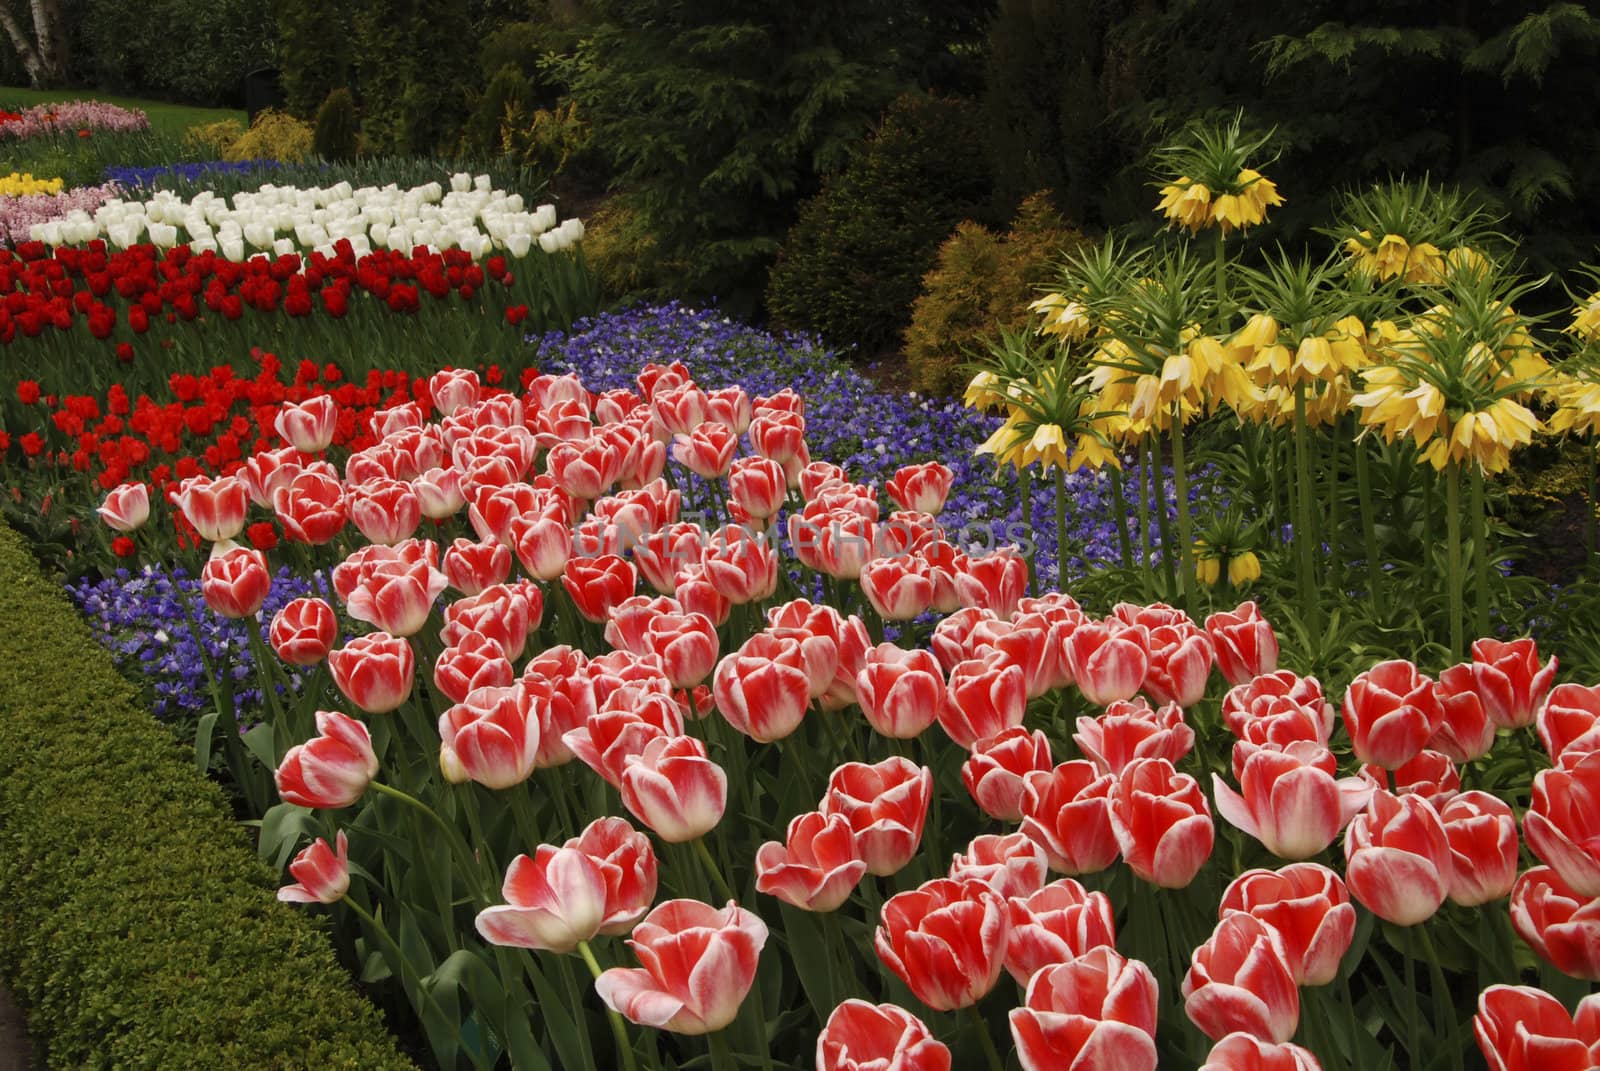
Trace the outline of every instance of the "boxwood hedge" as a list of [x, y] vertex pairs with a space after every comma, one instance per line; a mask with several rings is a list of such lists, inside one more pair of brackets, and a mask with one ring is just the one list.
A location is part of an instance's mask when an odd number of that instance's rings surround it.
[[57, 587], [43, 577], [20, 536], [0, 524], [0, 974], [18, 997], [53, 1068], [311, 1068], [412, 1069], [374, 1007], [356, 992], [312, 916], [274, 901], [275, 877], [255, 860], [243, 828], [232, 820], [219, 787], [201, 777], [168, 732], [145, 712]]

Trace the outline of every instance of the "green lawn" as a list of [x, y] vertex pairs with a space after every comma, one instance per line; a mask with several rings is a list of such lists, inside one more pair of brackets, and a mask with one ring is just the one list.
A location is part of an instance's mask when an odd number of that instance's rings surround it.
[[239, 110], [210, 108], [182, 105], [85, 90], [68, 89], [40, 90], [0, 86], [0, 108], [14, 109], [38, 104], [71, 100], [98, 100], [129, 108], [137, 108], [146, 111], [154, 131], [180, 136], [192, 126], [229, 119], [245, 123], [245, 113]]

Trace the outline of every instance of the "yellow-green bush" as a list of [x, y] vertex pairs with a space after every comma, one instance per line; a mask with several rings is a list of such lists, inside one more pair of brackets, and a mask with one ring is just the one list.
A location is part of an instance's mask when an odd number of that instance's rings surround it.
[[311, 125], [284, 113], [269, 108], [259, 113], [249, 129], [224, 149], [222, 159], [229, 161], [268, 159], [283, 162], [300, 162], [312, 151], [313, 129]]
[[1025, 326], [1029, 317], [1027, 305], [1038, 296], [1037, 287], [1049, 278], [1052, 263], [1061, 252], [1084, 239], [1052, 206], [1047, 192], [1041, 191], [1024, 200], [1009, 231], [1002, 236], [972, 221], [962, 222], [940, 248], [936, 267], [923, 277], [923, 290], [913, 306], [912, 321], [905, 334], [907, 360], [917, 389], [935, 393], [949, 393], [964, 385], [963, 364], [978, 354], [983, 338]]
[[225, 154], [245, 133], [245, 126], [233, 118], [199, 125], [190, 128], [184, 135], [185, 147], [202, 152], [218, 159], [227, 158]]
[[628, 298], [646, 297], [663, 289], [673, 267], [659, 260], [655, 253], [656, 244], [641, 215], [622, 197], [612, 197], [585, 219], [584, 257], [597, 285], [602, 303], [609, 304]]

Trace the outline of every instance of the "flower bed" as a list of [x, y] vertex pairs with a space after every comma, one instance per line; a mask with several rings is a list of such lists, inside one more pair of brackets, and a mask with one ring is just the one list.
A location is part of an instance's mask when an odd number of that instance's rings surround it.
[[203, 193], [188, 201], [161, 191], [142, 201], [110, 200], [93, 213], [91, 231], [85, 221], [74, 220], [59, 227], [46, 223], [30, 231], [29, 238], [53, 246], [84, 243], [102, 237], [118, 248], [131, 247], [148, 232], [149, 241], [163, 249], [183, 243], [198, 254], [213, 250], [236, 262], [257, 251], [283, 254], [316, 251], [329, 255], [340, 240], [348, 242], [360, 256], [374, 249], [463, 249], [478, 257], [496, 249], [520, 259], [535, 245], [547, 254], [570, 250], [583, 236], [583, 224], [574, 218], [558, 223], [554, 204], [527, 210], [520, 195], [492, 189], [488, 175], [451, 175], [449, 192], [437, 181], [405, 190], [373, 187], [355, 188], [343, 182], [328, 188], [300, 188], [267, 184], [252, 193], [239, 192], [230, 199]]
[[[1008, 1037], [1024, 1069], [1065, 1066], [1099, 1050], [1112, 1067], [1246, 1066], [1251, 1052], [1303, 1068], [1360, 1066], [1432, 1050], [1461, 1054], [1474, 1026], [1444, 993], [1486, 990], [1477, 1027], [1490, 1050], [1545, 997], [1490, 985], [1527, 977], [1512, 929], [1547, 962], [1544, 985], [1597, 972], [1571, 938], [1587, 899], [1584, 800], [1599, 787], [1589, 689], [1556, 683], [1530, 642], [1484, 641], [1435, 678], [1405, 660], [1366, 666], [1332, 690], [1279, 667], [1279, 639], [1251, 604], [1198, 622], [1164, 604], [1081, 607], [1060, 591], [1029, 600], [1025, 560], [954, 535], [999, 505], [945, 440], [979, 441], [987, 424], [950, 406], [877, 397], [801, 340], [764, 337], [711, 315], [666, 308], [598, 319], [575, 334], [540, 339], [540, 370], [511, 395], [460, 369], [429, 377], [424, 398], [371, 413], [371, 437], [341, 433], [342, 407], [314, 395], [282, 407], [273, 424], [287, 443], [234, 477], [188, 479], [173, 497], [194, 535], [215, 543], [200, 588], [213, 612], [246, 622], [267, 716], [242, 736], [222, 716], [204, 731], [262, 822], [262, 853], [291, 866], [283, 898], [324, 903], [381, 951], [440, 1059], [534, 1067], [779, 1061], [846, 1068], [909, 1046], [931, 1065], [1001, 1063], [995, 1040]], [[231, 542], [248, 524], [254, 478], [292, 542], [269, 551], [300, 571], [331, 566], [331, 591], [265, 617], [269, 558]], [[131, 487], [105, 502], [109, 522], [137, 533], [150, 507]], [[328, 674], [339, 693], [279, 691], [286, 665]], [[1586, 1046], [1585, 1024], [1549, 1014], [1539, 1029]], [[1546, 868], [1524, 864], [1513, 802], [1533, 796], [1521, 833]], [[1421, 969], [1439, 1000], [1406, 1003]], [[686, 971], [698, 960], [716, 979], [694, 985]]]
[[97, 101], [67, 101], [32, 106], [16, 112], [0, 113], [0, 139], [23, 139], [62, 134], [86, 137], [97, 131], [121, 133], [150, 130], [148, 119], [144, 112]]
[[[144, 371], [140, 386], [163, 381], [171, 371], [208, 371], [220, 353], [242, 363], [254, 347], [317, 356], [356, 375], [375, 367], [390, 353], [400, 360], [435, 361], [439, 346], [458, 352], [492, 352], [530, 327], [558, 327], [593, 309], [596, 297], [579, 249], [547, 254], [538, 250], [519, 260], [497, 253], [478, 261], [464, 250], [357, 253], [343, 238], [330, 253], [258, 255], [239, 263], [215, 252], [141, 245], [112, 253], [101, 243], [49, 250], [34, 241], [0, 253], [0, 351], [25, 364], [28, 376], [54, 389], [77, 388]], [[137, 361], [139, 354], [160, 355], [160, 360]]]
[[108, 201], [122, 193], [117, 183], [109, 182], [98, 186], [80, 186], [58, 192], [0, 196], [0, 244], [16, 245], [27, 240], [33, 228], [42, 224], [61, 221], [79, 214], [88, 217]]

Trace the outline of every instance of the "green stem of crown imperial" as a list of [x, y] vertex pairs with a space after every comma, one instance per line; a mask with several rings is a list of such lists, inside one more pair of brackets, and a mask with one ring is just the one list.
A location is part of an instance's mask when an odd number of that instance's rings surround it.
[[1055, 514], [1057, 541], [1056, 552], [1057, 566], [1056, 589], [1064, 593], [1067, 589], [1067, 528], [1065, 470], [1057, 465], [1053, 470], [1055, 502]]
[[1446, 582], [1448, 595], [1450, 648], [1452, 658], [1461, 659], [1464, 648], [1464, 610], [1462, 565], [1460, 483], [1460, 464], [1452, 461], [1445, 471], [1446, 497], [1447, 554], [1447, 574]]
[[1196, 609], [1196, 578], [1193, 541], [1193, 522], [1189, 502], [1181, 400], [1173, 403], [1171, 429], [1175, 495], [1179, 533], [1178, 537], [1184, 610], [1192, 614]]
[[1489, 557], [1487, 541], [1487, 513], [1484, 477], [1481, 467], [1475, 465], [1470, 469], [1471, 526], [1470, 537], [1474, 579], [1475, 608], [1474, 630], [1477, 637], [1487, 636], [1489, 631]]
[[1310, 635], [1320, 635], [1320, 606], [1316, 594], [1314, 576], [1314, 526], [1312, 520], [1312, 492], [1308, 446], [1308, 428], [1306, 412], [1306, 388], [1303, 382], [1295, 385], [1294, 442], [1296, 478], [1296, 515], [1294, 521], [1294, 540], [1296, 544], [1300, 601]]

